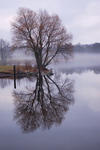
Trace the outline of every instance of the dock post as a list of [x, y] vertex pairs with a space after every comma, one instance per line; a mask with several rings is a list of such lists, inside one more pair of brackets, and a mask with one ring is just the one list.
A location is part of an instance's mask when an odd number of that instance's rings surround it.
[[14, 64], [13, 68], [14, 74], [14, 87], [16, 90], [16, 66]]

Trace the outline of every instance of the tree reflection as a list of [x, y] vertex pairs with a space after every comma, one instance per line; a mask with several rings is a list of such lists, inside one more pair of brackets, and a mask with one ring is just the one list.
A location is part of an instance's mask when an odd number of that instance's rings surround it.
[[51, 76], [39, 74], [36, 79], [37, 80], [33, 82], [33, 87], [28, 88], [27, 87], [25, 91], [14, 91], [13, 96], [14, 96], [15, 108], [15, 115], [14, 117], [21, 126], [21, 127], [24, 132], [28, 132], [33, 131], [40, 127], [49, 129], [53, 124], [61, 124], [62, 120], [64, 119], [64, 115], [66, 111], [67, 112], [69, 108], [69, 104], [73, 103], [74, 100], [73, 95], [73, 82], [68, 79], [62, 79], [60, 75], [53, 75], [51, 78]]
[[11, 80], [10, 79], [6, 79], [2, 78], [0, 80], [0, 88], [5, 88], [7, 86], [11, 84]]

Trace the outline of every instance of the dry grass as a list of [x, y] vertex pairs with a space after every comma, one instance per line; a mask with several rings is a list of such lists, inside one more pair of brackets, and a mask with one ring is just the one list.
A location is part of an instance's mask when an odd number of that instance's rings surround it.
[[8, 72], [9, 72], [9, 73], [13, 71], [13, 66], [0, 66], [0, 72], [6, 72], [4, 73]]
[[[19, 71], [19, 73], [21, 72], [25, 73], [30, 72], [36, 72], [34, 73], [38, 72], [38, 71], [37, 67], [34, 67], [27, 65], [23, 66], [16, 66], [16, 70], [17, 74]], [[13, 73], [14, 71], [13, 70], [13, 66], [9, 66], [11, 65], [7, 66], [0, 66], [0, 74], [1, 72], [4, 73]], [[42, 72], [47, 73], [50, 71], [47, 69], [41, 69]]]
[[[25, 65], [27, 66], [16, 66], [16, 72], [37, 72], [38, 71], [37, 68], [31, 66]], [[13, 73], [13, 66], [0, 66], [0, 72], [7, 73]]]

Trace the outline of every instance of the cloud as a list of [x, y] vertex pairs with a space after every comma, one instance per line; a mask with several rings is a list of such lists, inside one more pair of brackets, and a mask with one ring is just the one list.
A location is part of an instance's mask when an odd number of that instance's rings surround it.
[[100, 9], [97, 7], [100, 6], [100, 2], [92, 2], [94, 3], [90, 3], [88, 7], [87, 5], [86, 11], [85, 9], [85, 12], [84, 12], [80, 15], [77, 17], [75, 21], [76, 21], [75, 25], [80, 27], [89, 28], [87, 27], [91, 28], [89, 27], [94, 27], [99, 24], [100, 26], [100, 18], [99, 20], [100, 16]]
[[96, 1], [97, 2], [92, 2], [88, 4], [86, 8], [82, 13], [78, 15], [74, 18], [72, 23], [72, 27], [71, 27], [73, 31], [75, 36], [74, 39], [75, 41], [79, 41], [78, 40], [82, 42], [83, 43], [87, 43], [100, 42], [100, 35], [98, 31], [99, 31], [100, 25], [100, 12], [99, 5], [100, 7], [100, 2]]
[[2, 38], [10, 42], [11, 40], [11, 23], [13, 19], [13, 16], [4, 14], [2, 15], [0, 15], [0, 38]]
[[4, 29], [2, 30], [6, 29], [4, 30], [9, 29], [10, 25], [10, 22], [13, 20], [13, 16], [7, 16], [3, 15], [5, 16], [0, 16], [0, 21], [1, 19], [0, 24], [0, 29]]
[[5, 0], [3, 0], [2, 2], [1, 0], [0, 11], [0, 20], [3, 20], [1, 21], [0, 22], [0, 30], [5, 30], [5, 34], [7, 30], [10, 30], [10, 20], [11, 16], [15, 16], [17, 11], [19, 7], [26, 7], [36, 11], [40, 9], [45, 9], [50, 13], [55, 13], [59, 15], [63, 23], [66, 27], [69, 30], [67, 31], [72, 33], [74, 38], [73, 39], [74, 43], [80, 43], [78, 42], [84, 43], [88, 43], [99, 42], [100, 36], [98, 32], [100, 25], [100, 8], [99, 10], [100, 2], [97, 0], [75, 0], [77, 1], [73, 3], [73, 0], [35, 0], [37, 1], [31, 0], [11, 0], [10, 3]]

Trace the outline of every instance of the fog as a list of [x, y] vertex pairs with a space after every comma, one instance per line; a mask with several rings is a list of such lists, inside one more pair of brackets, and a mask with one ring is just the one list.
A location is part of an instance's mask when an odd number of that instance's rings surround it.
[[63, 71], [67, 71], [71, 73], [72, 72], [81, 72], [87, 70], [93, 70], [99, 72], [100, 70], [99, 71], [100, 67], [100, 53], [74, 53], [72, 57], [67, 61], [63, 59], [60, 59], [59, 64], [58, 62], [52, 65], [52, 67], [56, 68], [57, 70], [60, 69]]
[[[49, 65], [49, 68], [51, 68], [59, 70], [59, 69], [64, 72], [68, 71], [67, 72], [69, 73], [78, 72], [78, 73], [86, 70], [93, 70], [97, 73], [99, 73], [100, 71], [100, 53], [82, 53], [74, 52], [70, 58], [68, 59], [61, 56], [57, 57], [56, 58], [53, 63]], [[24, 51], [15, 51], [12, 56], [12, 58], [9, 58], [7, 61], [7, 65], [21, 65], [30, 64], [34, 66], [35, 64], [35, 60], [33, 55], [31, 54], [33, 53], [27, 53]]]

